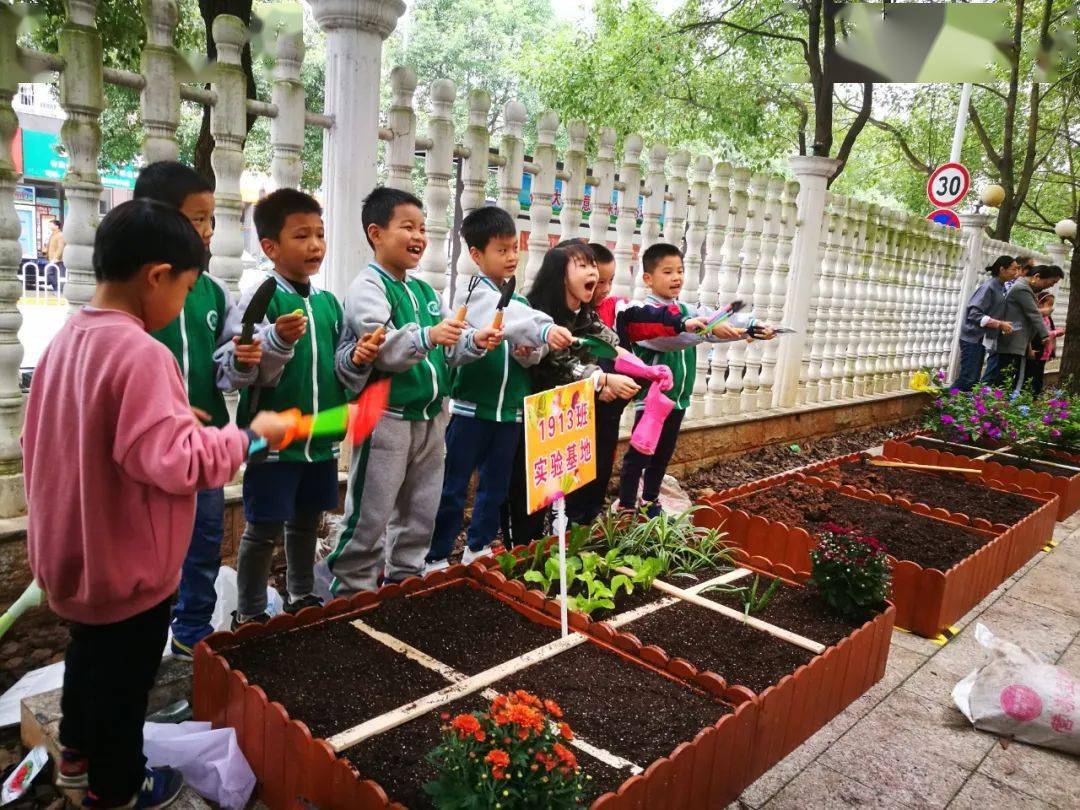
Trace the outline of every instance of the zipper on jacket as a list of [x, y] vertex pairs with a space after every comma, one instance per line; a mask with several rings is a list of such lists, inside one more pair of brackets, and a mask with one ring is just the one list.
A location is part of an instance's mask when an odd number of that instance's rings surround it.
[[190, 385], [190, 360], [188, 339], [186, 329], [186, 319], [184, 310], [182, 307], [179, 318], [179, 324], [181, 343], [181, 357], [182, 373], [185, 390], [190, 401], [191, 396]]
[[[434, 364], [430, 361], [429, 356], [424, 356], [423, 361], [428, 367], [430, 371], [432, 379], [432, 397], [422, 410], [425, 419], [429, 418], [428, 415], [428, 410], [438, 397], [439, 393], [438, 388], [438, 376]], [[416, 320], [419, 322], [420, 307], [417, 299], [406, 282], [401, 282], [409, 296], [413, 306]], [[431, 351], [435, 351], [439, 347], [433, 346]], [[421, 329], [426, 328], [421, 325]]]
[[[303, 297], [305, 307], [310, 327], [309, 331], [311, 347], [312, 365], [312, 405], [313, 409], [312, 416], [316, 416], [319, 412], [318, 360], [316, 332], [316, 325], [310, 301], [311, 292], [307, 297]], [[312, 436], [309, 435], [305, 444], [305, 455], [308, 462], [312, 462], [311, 449]]]

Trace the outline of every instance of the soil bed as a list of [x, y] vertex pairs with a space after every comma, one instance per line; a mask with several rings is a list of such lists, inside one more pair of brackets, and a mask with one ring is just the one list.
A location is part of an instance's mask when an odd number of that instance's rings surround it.
[[[852, 633], [862, 623], [849, 621], [831, 612], [812, 584], [804, 587], [797, 587], [782, 583], [766, 606], [752, 615], [756, 618], [786, 629], [828, 646], [834, 645]], [[743, 603], [738, 593], [709, 590], [701, 593], [703, 597], [742, 611]], [[772, 581], [767, 577], [762, 576], [758, 585], [758, 595], [762, 594]], [[750, 576], [732, 584], [750, 587], [754, 578]]]
[[556, 639], [560, 634], [558, 629], [533, 622], [490, 594], [465, 585], [445, 587], [413, 596], [386, 600], [375, 609], [359, 616], [365, 623], [391, 635], [466, 674], [475, 674]]
[[1000, 464], [1066, 478], [1076, 475], [1080, 470], [1074, 471], [1064, 468], [1041, 463], [1037, 461], [1011, 455], [1000, 455], [996, 454], [986, 455], [986, 451], [982, 451], [954, 444], [950, 442], [943, 442], [920, 438], [910, 440], [911, 445], [947, 452], [959, 456], [976, 459], [986, 456], [983, 460], [996, 462]]
[[1043, 503], [1020, 495], [989, 488], [966, 478], [961, 474], [940, 474], [900, 468], [875, 467], [862, 460], [849, 462], [813, 473], [818, 477], [906, 499], [914, 503], [922, 503], [934, 508], [943, 508], [953, 513], [962, 513], [972, 518], [981, 517], [1000, 524], [1013, 525], [1039, 508]]
[[243, 673], [250, 683], [261, 687], [270, 701], [280, 702], [292, 717], [306, 723], [314, 737], [328, 737], [446, 686], [445, 679], [367, 636], [344, 620], [336, 620], [266, 637], [260, 637], [220, 651], [231, 667]]
[[621, 658], [609, 651], [591, 643], [586, 643], [511, 676], [493, 687], [500, 693], [522, 688], [540, 697], [553, 699], [561, 706], [573, 730], [585, 740], [644, 768], [657, 758], [670, 754], [677, 745], [690, 740], [703, 728], [712, 725], [724, 715], [732, 712], [731, 707]]
[[944, 572], [987, 543], [989, 539], [958, 526], [919, 515], [900, 507], [866, 501], [798, 482], [787, 482], [729, 502], [728, 506], [784, 523], [792, 527], [800, 526], [813, 532], [820, 531], [827, 522], [860, 529], [880, 540], [891, 555], [900, 560], [910, 560], [925, 568], [935, 568]]
[[[489, 706], [488, 702], [474, 695], [379, 735], [343, 752], [344, 756], [357, 768], [363, 778], [375, 780], [382, 786], [392, 802], [400, 802], [412, 810], [433, 807], [431, 799], [424, 791], [424, 785], [436, 777], [435, 767], [426, 761], [426, 755], [442, 741], [440, 713], [446, 712], [453, 716], [462, 713], [486, 711]], [[573, 749], [586, 776], [585, 797], [587, 803], [605, 792], [616, 790], [630, 775], [628, 771], [611, 768], [578, 749]], [[564, 718], [575, 728], [574, 718], [568, 715]]]
[[788, 443], [769, 445], [730, 458], [686, 476], [682, 484], [693, 500], [699, 498], [704, 490], [720, 491], [753, 480], [777, 474], [816, 462], [859, 451], [882, 444], [887, 439], [906, 434], [919, 428], [919, 420], [909, 420], [893, 425], [849, 432], [826, 438], [802, 440], [796, 446]]

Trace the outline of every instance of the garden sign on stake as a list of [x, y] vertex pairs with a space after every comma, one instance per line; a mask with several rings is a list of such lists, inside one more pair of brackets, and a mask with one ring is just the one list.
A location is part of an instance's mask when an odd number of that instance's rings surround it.
[[524, 402], [527, 497], [527, 509], [530, 514], [554, 504], [553, 526], [558, 537], [560, 583], [561, 627], [564, 638], [568, 633], [565, 555], [567, 521], [565, 507], [565, 496], [596, 479], [594, 406], [594, 390], [591, 380], [583, 380], [526, 397]]

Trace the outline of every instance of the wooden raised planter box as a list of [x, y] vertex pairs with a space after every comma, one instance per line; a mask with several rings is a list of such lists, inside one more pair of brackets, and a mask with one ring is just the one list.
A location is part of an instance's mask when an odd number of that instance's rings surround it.
[[1009, 488], [1016, 487], [1017, 491], [1032, 490], [1057, 495], [1059, 499], [1057, 507], [1057, 520], [1064, 520], [1080, 508], [1080, 473], [1070, 476], [1064, 474], [1058, 475], [1015, 467], [995, 461], [974, 459], [970, 457], [949, 452], [947, 444], [942, 444], [939, 449], [911, 444], [907, 441], [887, 440], [884, 446], [885, 455], [891, 458], [918, 463], [962, 467], [983, 471], [985, 479], [997, 481]]
[[[607, 810], [724, 807], [756, 779], [883, 676], [895, 610], [891, 607], [758, 695], [653, 646], [643, 646], [637, 637], [575, 613], [570, 616], [571, 625], [594, 643], [619, 655], [630, 666], [640, 666], [729, 707], [723, 716], [625, 782], [614, 792], [601, 795], [590, 806]], [[216, 633], [196, 647], [194, 670], [194, 717], [236, 729], [239, 744], [258, 779], [258, 796], [273, 810], [294, 808], [301, 796], [323, 810], [397, 807], [378, 784], [365, 778], [324, 739], [313, 736], [304, 723], [291, 717], [280, 703], [269, 701], [262, 689], [229, 665], [221, 653], [242, 641], [273, 635], [328, 620], [360, 617], [381, 601], [442, 587], [473, 587], [502, 601], [535, 623], [557, 626], [558, 604], [491, 569], [475, 563], [467, 570], [460, 564], [421, 580], [417, 578], [291, 615], [278, 616], [266, 625], [245, 627], [239, 633]], [[774, 573], [794, 577], [793, 572], [776, 566]], [[572, 706], [567, 715], [573, 725]]]
[[[892, 601], [896, 608], [895, 626], [932, 638], [969, 611], [1005, 579], [1014, 554], [1013, 535], [1007, 532], [1001, 534], [974, 526], [968, 517], [895, 500], [890, 495], [851, 490], [842, 492], [851, 497], [907, 509], [933, 519], [962, 525], [988, 538], [989, 542], [944, 572], [888, 555], [892, 571]], [[738, 499], [793, 479], [824, 488], [842, 491], [839, 485], [800, 471], [794, 471], [781, 479], [770, 479], [768, 487], [746, 486], [721, 499], [708, 499], [707, 507], [694, 514], [699, 525], [724, 529], [727, 540], [744, 552], [738, 557], [754, 569], [771, 563], [787, 567], [801, 576], [808, 576], [811, 568], [810, 552], [816, 544], [815, 538], [804, 527], [792, 526], [738, 509]], [[832, 460], [820, 466], [836, 463]]]

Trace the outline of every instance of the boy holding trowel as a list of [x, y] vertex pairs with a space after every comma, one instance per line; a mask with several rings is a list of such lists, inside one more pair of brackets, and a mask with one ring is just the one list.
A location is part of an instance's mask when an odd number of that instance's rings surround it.
[[[219, 364], [229, 338], [224, 328], [236, 305], [225, 285], [207, 272], [202, 272], [186, 299], [181, 315], [162, 328], [150, 333], [170, 350], [178, 362], [192, 408], [203, 422], [219, 428], [230, 422], [222, 390], [252, 382], [261, 357], [261, 341], [256, 339], [234, 347], [233, 363]], [[184, 561], [177, 600], [173, 610], [171, 651], [177, 656], [190, 659], [196, 643], [212, 632], [211, 620], [216, 602], [215, 585], [219, 569], [224, 526], [224, 491], [221, 486], [198, 492], [190, 546]], [[142, 168], [135, 183], [134, 197], [154, 199], [179, 209], [199, 233], [208, 255], [213, 231], [215, 203], [213, 186], [191, 168], [176, 161], [159, 161]]]
[[[253, 318], [244, 317], [257, 305], [255, 332], [262, 338], [263, 356], [253, 383], [241, 392], [237, 422], [243, 426], [256, 408], [283, 411], [294, 408], [313, 415], [345, 404], [349, 391], [361, 391], [379, 348], [377, 342], [352, 341], [347, 364], [334, 362], [342, 328], [342, 308], [335, 296], [312, 285], [311, 279], [320, 269], [325, 250], [324, 229], [319, 203], [297, 189], [281, 188], [257, 203], [253, 218], [263, 251], [274, 264], [266, 282], [242, 298], [238, 318], [229, 319], [228, 334], [250, 339]], [[336, 436], [310, 435], [269, 456], [266, 463], [246, 467], [243, 485], [246, 526], [239, 548], [237, 568], [238, 606], [232, 626], [266, 621], [266, 593], [274, 547], [284, 534], [287, 569], [286, 613], [322, 603], [313, 592], [316, 531], [323, 512], [338, 506], [337, 460], [338, 450]]]
[[[361, 217], [366, 237], [374, 252], [374, 261], [356, 275], [346, 297], [341, 343], [348, 348], [358, 337], [384, 327], [386, 340], [373, 364], [376, 371], [392, 375], [388, 410], [363, 448], [352, 456], [344, 519], [332, 553], [326, 558], [332, 575], [331, 592], [338, 596], [376, 588], [381, 577], [396, 582], [422, 573], [442, 487], [447, 417], [442, 404], [450, 385], [450, 368], [475, 360], [500, 344], [502, 331], [490, 325], [476, 329], [457, 317], [444, 317], [439, 295], [429, 284], [409, 273], [417, 267], [427, 245], [422, 204], [413, 194], [389, 188], [376, 188], [364, 202]], [[340, 353], [338, 367], [348, 367]]]
[[451, 417], [446, 433], [446, 460], [443, 487], [425, 571], [445, 569], [455, 539], [461, 529], [467, 487], [474, 471], [480, 471], [462, 562], [467, 564], [486, 552], [499, 529], [499, 510], [507, 495], [517, 447], [522, 436], [523, 400], [533, 391], [525, 366], [535, 363], [541, 355], [527, 350], [546, 344], [554, 349], [566, 349], [574, 340], [568, 329], [555, 325], [550, 315], [531, 308], [524, 296], [514, 294], [518, 259], [518, 237], [512, 217], [500, 207], [486, 206], [471, 212], [462, 222], [461, 235], [480, 273], [459, 286], [456, 301], [457, 318], [479, 329], [489, 325], [501, 326], [505, 341], [480, 359], [457, 370], [452, 385]]

